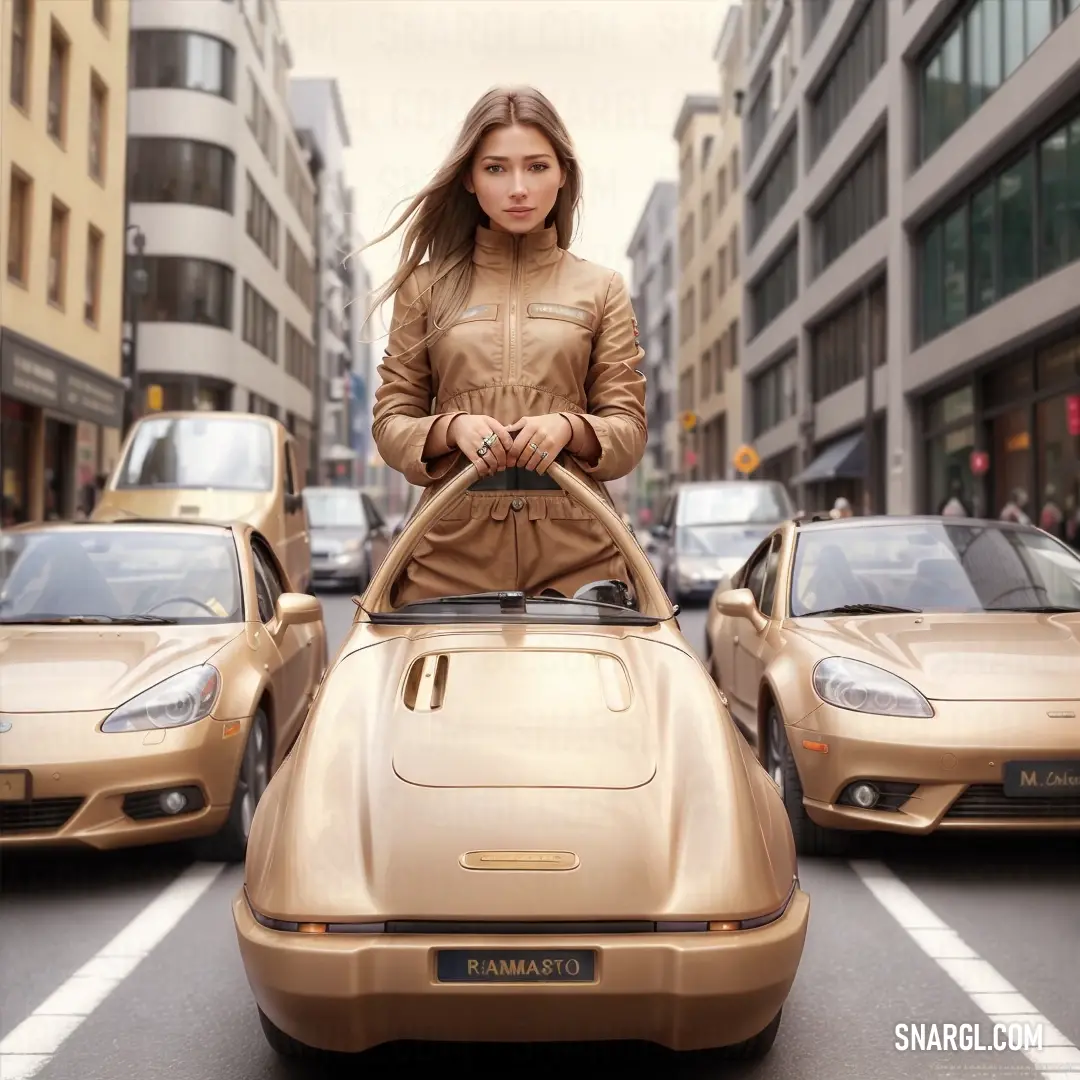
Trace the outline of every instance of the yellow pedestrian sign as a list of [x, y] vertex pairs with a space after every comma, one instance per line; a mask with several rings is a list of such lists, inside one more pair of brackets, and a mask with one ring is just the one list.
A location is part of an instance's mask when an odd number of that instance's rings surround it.
[[153, 384], [147, 387], [146, 392], [146, 399], [148, 411], [162, 411], [164, 400], [163, 387], [159, 385]]
[[760, 458], [754, 449], [751, 446], [743, 444], [736, 452], [733, 458], [733, 463], [735, 468], [744, 475], [748, 475], [755, 471], [760, 463]]
[[692, 432], [696, 428], [697, 420], [696, 414], [692, 411], [684, 411], [681, 415], [680, 419], [683, 429], [688, 432]]

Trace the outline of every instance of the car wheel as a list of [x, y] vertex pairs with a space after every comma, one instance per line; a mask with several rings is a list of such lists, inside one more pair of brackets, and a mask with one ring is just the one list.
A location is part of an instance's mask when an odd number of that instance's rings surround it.
[[242, 862], [245, 858], [248, 839], [255, 810], [269, 782], [271, 753], [269, 725], [264, 711], [260, 708], [255, 714], [238, 776], [228, 819], [219, 833], [204, 842], [202, 857], [213, 861]]
[[779, 775], [778, 784], [791, 827], [797, 855], [841, 855], [847, 847], [847, 836], [843, 831], [823, 828], [811, 820], [803, 803], [804, 793], [779, 711], [774, 704], [769, 710], [766, 740], [764, 768], [776, 779], [773, 769], [774, 761]]
[[302, 1043], [279, 1029], [266, 1015], [261, 1008], [257, 1007], [259, 1019], [265, 1039], [271, 1048], [281, 1057], [293, 1059], [309, 1059], [321, 1056], [319, 1051]]
[[767, 1055], [775, 1042], [781, 1021], [782, 1013], [781, 1009], [764, 1030], [746, 1040], [723, 1049], [722, 1053], [725, 1058], [729, 1060], [747, 1061], [760, 1059]]

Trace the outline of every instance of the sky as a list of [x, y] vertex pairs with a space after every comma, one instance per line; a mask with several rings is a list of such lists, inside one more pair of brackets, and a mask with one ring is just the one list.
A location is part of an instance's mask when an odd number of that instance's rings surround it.
[[[347, 180], [356, 192], [357, 232], [367, 240], [377, 237], [433, 174], [452, 146], [467, 111], [493, 85], [526, 83], [538, 87], [553, 103], [566, 122], [583, 167], [584, 193], [578, 233], [572, 251], [631, 277], [625, 251], [655, 181], [677, 177], [677, 153], [672, 130], [686, 94], [716, 94], [720, 80], [712, 58], [729, 0], [279, 0], [279, 8], [293, 56], [295, 76], [335, 77], [339, 82], [353, 145], [346, 158]], [[361, 255], [377, 288], [393, 273], [399, 253], [400, 233]], [[377, 341], [386, 324], [374, 318], [364, 336]]]

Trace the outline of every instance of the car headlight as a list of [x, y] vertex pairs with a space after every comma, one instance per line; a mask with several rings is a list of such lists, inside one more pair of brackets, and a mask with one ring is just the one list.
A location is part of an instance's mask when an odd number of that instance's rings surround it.
[[360, 553], [363, 548], [363, 542], [357, 539], [351, 539], [343, 543], [340, 549], [340, 553], [344, 555], [355, 554]]
[[913, 718], [934, 716], [934, 712], [926, 698], [912, 685], [898, 676], [873, 665], [847, 658], [831, 657], [818, 662], [813, 673], [813, 688], [823, 701], [838, 707], [858, 712]]
[[150, 688], [114, 710], [102, 725], [101, 732], [130, 732], [174, 728], [191, 724], [208, 717], [217, 699], [221, 681], [219, 672], [213, 666], [204, 665], [183, 671]]

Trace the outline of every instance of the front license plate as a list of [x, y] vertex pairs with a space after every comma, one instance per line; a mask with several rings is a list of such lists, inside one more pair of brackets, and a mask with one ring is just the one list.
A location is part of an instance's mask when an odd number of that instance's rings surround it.
[[1007, 762], [1004, 767], [1004, 795], [1012, 797], [1080, 796], [1080, 759], [1060, 760], [1035, 760]]
[[437, 958], [437, 977], [440, 982], [455, 983], [587, 983], [595, 981], [596, 961], [596, 950], [532, 950], [492, 949], [486, 950], [453, 949], [439, 951]]
[[0, 802], [24, 802], [30, 799], [30, 773], [25, 771], [0, 771]]

